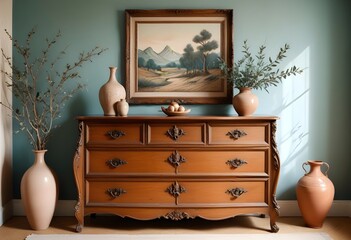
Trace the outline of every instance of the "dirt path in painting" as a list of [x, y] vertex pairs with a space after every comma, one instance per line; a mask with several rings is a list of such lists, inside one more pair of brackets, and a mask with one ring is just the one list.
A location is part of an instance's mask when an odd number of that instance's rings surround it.
[[171, 68], [167, 68], [160, 72], [152, 72], [145, 70], [139, 70], [139, 79], [142, 78], [153, 83], [155, 86], [151, 87], [147, 87], [139, 88], [139, 91], [144, 92], [151, 92], [155, 91], [160, 92], [210, 92], [221, 91], [223, 88], [223, 79], [220, 78], [220, 70], [211, 70], [209, 75], [202, 75], [191, 77], [185, 77], [186, 71], [185, 69]]

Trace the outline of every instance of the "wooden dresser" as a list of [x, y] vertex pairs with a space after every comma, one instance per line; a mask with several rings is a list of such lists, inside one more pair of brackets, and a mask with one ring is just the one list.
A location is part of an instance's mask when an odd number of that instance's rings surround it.
[[280, 163], [275, 139], [276, 125], [276, 117], [232, 117], [210, 116], [171, 117], [153, 116], [105, 117], [91, 117], [83, 116], [78, 118], [79, 124], [79, 139], [73, 166], [78, 195], [78, 202], [75, 208], [75, 215], [78, 221], [76, 231], [80, 232], [84, 224], [84, 215], [96, 213], [111, 213], [123, 217], [129, 217], [141, 220], [160, 218], [175, 220], [199, 217], [211, 220], [230, 218], [242, 214], [260, 214], [269, 215], [271, 231], [278, 232], [276, 221], [279, 214], [279, 209], [275, 196], [280, 168]]

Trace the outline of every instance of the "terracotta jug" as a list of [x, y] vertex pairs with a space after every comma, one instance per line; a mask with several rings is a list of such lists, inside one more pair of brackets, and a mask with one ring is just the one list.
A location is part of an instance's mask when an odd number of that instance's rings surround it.
[[52, 219], [54, 213], [57, 197], [57, 187], [55, 177], [53, 173], [46, 164], [44, 157], [46, 150], [41, 150], [39, 151], [34, 151], [35, 159], [34, 163], [25, 173], [22, 178], [21, 183], [21, 196], [27, 218], [30, 225], [32, 229], [37, 230], [43, 230], [48, 228]]
[[239, 88], [240, 92], [236, 95], [233, 98], [233, 106], [235, 110], [238, 114], [240, 116], [249, 116], [253, 114], [256, 110], [258, 106], [259, 100], [258, 102], [258, 97], [254, 94], [252, 93], [251, 88], [250, 88], [242, 87], [244, 88]]
[[124, 87], [118, 82], [116, 78], [116, 74], [117, 68], [115, 67], [109, 67], [110, 71], [110, 75], [108, 81], [100, 88], [99, 93], [99, 100], [105, 116], [113, 116], [117, 115], [116, 109], [115, 108], [115, 104], [121, 99], [125, 99], [126, 95], [126, 92]]
[[[299, 207], [302, 215], [307, 226], [314, 228], [318, 228], [322, 227], [323, 223], [332, 204], [334, 196], [334, 186], [330, 179], [327, 176], [327, 171], [329, 170], [329, 166], [327, 163], [320, 161], [310, 161], [303, 163], [302, 167], [306, 173], [298, 182], [296, 189], [297, 198]], [[327, 169], [324, 174], [321, 170], [321, 166], [325, 165]], [[310, 166], [310, 170], [308, 174], [305, 168], [306, 164]]]

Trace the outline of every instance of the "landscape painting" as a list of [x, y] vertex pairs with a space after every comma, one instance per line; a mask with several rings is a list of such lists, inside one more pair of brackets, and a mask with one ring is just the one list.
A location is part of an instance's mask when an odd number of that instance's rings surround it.
[[220, 45], [220, 24], [159, 24], [139, 24], [138, 27], [138, 82], [138, 91], [145, 92], [212, 92], [217, 92], [222, 90], [224, 86], [223, 78], [219, 69]]
[[[213, 98], [224, 99], [228, 99], [228, 87], [225, 79], [219, 68], [219, 58], [229, 59], [226, 51], [228, 47], [227, 39], [224, 39], [227, 33], [221, 17], [211, 21], [208, 17], [203, 19], [198, 17], [193, 21], [188, 17], [178, 18], [180, 17], [164, 17], [160, 20], [154, 17], [152, 18], [145, 17], [143, 18], [136, 18], [132, 29], [133, 36], [129, 37], [129, 48], [132, 44], [130, 55], [132, 59], [128, 68], [132, 73], [128, 75], [130, 79], [127, 82], [127, 87], [129, 99], [131, 103], [137, 102], [164, 103], [174, 100], [178, 100], [186, 103], [202, 103], [206, 97], [213, 101]], [[142, 101], [134, 101], [138, 99]]]

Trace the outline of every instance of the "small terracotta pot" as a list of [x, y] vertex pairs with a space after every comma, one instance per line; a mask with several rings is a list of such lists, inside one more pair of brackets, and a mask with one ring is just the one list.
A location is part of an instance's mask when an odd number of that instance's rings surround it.
[[[302, 215], [307, 226], [314, 228], [318, 228], [322, 227], [323, 223], [332, 204], [334, 196], [334, 186], [330, 179], [327, 176], [327, 171], [329, 170], [329, 166], [327, 163], [320, 161], [310, 161], [303, 163], [302, 167], [306, 174], [298, 181], [296, 189], [297, 198], [299, 207]], [[321, 170], [321, 165], [324, 165], [328, 168], [324, 174]], [[310, 165], [310, 170], [308, 173], [304, 167], [306, 165]]]
[[233, 98], [233, 106], [235, 110], [238, 114], [240, 116], [249, 116], [253, 114], [256, 110], [258, 106], [259, 100], [258, 102], [258, 97], [254, 94], [252, 93], [251, 88], [243, 87], [244, 88], [239, 88], [240, 92], [236, 95]]

